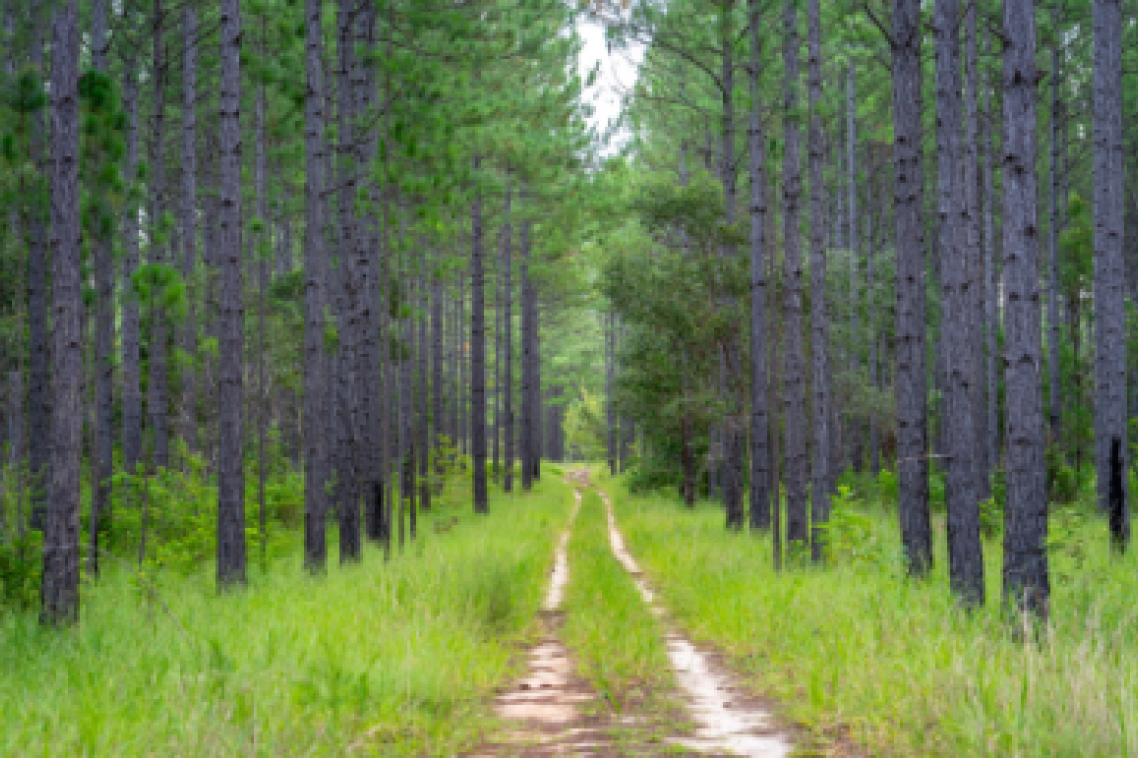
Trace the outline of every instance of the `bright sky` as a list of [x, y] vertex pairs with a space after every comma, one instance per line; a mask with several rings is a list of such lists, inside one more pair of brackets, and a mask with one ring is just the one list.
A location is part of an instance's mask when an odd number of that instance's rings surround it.
[[[580, 76], [586, 80], [589, 73], [599, 60], [601, 66], [594, 86], [585, 90], [584, 99], [594, 107], [594, 116], [588, 121], [602, 135], [620, 116], [623, 97], [630, 92], [638, 73], [638, 67], [643, 58], [643, 45], [636, 45], [624, 50], [615, 50], [610, 54], [606, 48], [604, 26], [585, 17], [578, 24], [577, 30], [583, 42], [578, 63]], [[604, 153], [613, 154], [627, 138], [627, 133], [615, 135], [614, 143]]]

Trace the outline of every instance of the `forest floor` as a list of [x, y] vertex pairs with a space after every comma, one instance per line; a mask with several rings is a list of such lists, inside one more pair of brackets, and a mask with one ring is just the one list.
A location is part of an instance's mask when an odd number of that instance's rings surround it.
[[[791, 732], [777, 725], [764, 702], [746, 693], [715, 652], [694, 645], [678, 628], [626, 548], [607, 494], [591, 488], [588, 470], [576, 470], [567, 477], [575, 487], [576, 508], [560, 540], [542, 614], [542, 635], [526, 652], [527, 674], [497, 696], [493, 709], [504, 725], [496, 738], [471, 755], [482, 756], [623, 755], [638, 756], [673, 755], [781, 757], [791, 753]], [[580, 526], [574, 522], [585, 504]]]

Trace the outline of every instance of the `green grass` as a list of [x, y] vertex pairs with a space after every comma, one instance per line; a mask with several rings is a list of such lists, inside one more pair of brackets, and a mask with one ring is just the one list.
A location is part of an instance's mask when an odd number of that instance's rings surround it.
[[846, 503], [834, 535], [839, 551], [827, 570], [803, 566], [774, 574], [769, 539], [725, 532], [723, 512], [717, 504], [701, 503], [693, 513], [667, 496], [632, 497], [617, 483], [606, 483], [630, 548], [692, 637], [721, 646], [756, 690], [780, 699], [791, 717], [812, 728], [823, 741], [849, 733], [873, 755], [1138, 756], [1138, 561], [1133, 552], [1124, 558], [1111, 557], [1104, 521], [1075, 509], [1057, 509], [1052, 516], [1052, 620], [1037, 644], [1019, 644], [999, 599], [1001, 556], [998, 536], [985, 545], [989, 604], [981, 611], [968, 615], [955, 607], [947, 589], [943, 518], [938, 518], [936, 570], [927, 582], [906, 582], [900, 570], [896, 517], [893, 507]]
[[[81, 624], [73, 630], [58, 632], [41, 628], [32, 613], [0, 617], [0, 755], [305, 754], [449, 754], [478, 741], [487, 725], [492, 689], [511, 675], [517, 643], [529, 633], [543, 594], [555, 537], [563, 529], [573, 500], [566, 485], [548, 476], [529, 497], [492, 497], [489, 516], [478, 518], [463, 508], [442, 509], [420, 521], [420, 540], [385, 564], [380, 551], [370, 547], [360, 565], [339, 569], [334, 550], [326, 578], [308, 578], [298, 556], [277, 563], [269, 574], [255, 574], [247, 590], [220, 597], [215, 594], [211, 568], [185, 578], [164, 574], [157, 587], [177, 624], [127, 574], [113, 570], [97, 585], [84, 587]], [[457, 516], [458, 524], [437, 534], [431, 522], [448, 524]]]
[[650, 721], [675, 715], [674, 702], [671, 697], [673, 682], [662, 628], [639, 595], [631, 579], [610, 551], [604, 506], [595, 490], [585, 490], [581, 508], [569, 544], [569, 582], [566, 592], [561, 638], [573, 654], [579, 672], [600, 696], [602, 706], [616, 713], [650, 717]]

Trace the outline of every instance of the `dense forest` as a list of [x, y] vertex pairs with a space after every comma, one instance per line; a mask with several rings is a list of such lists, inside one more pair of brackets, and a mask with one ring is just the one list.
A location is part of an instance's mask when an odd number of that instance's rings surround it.
[[[518, 729], [544, 745], [535, 755], [596, 750], [781, 755], [794, 748], [837, 754], [1124, 754], [1138, 748], [1130, 509], [1138, 370], [1138, 132], [1138, 3], [1115, 0], [579, 0], [0, 0], [0, 661], [0, 752], [515, 754]], [[596, 697], [596, 713], [539, 715], [499, 696], [518, 667], [545, 670], [560, 660], [572, 676], [522, 680], [521, 691], [551, 689], [552, 707]], [[113, 670], [126, 655], [140, 662], [117, 686]], [[738, 690], [737, 719], [715, 690]], [[604, 123], [603, 97], [619, 99], [620, 113]]]

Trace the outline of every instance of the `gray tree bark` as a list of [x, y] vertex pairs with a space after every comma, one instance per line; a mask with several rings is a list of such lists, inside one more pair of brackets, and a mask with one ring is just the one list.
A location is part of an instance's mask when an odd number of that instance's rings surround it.
[[[503, 331], [502, 378], [504, 395], [503, 400], [504, 467], [503, 490], [509, 494], [513, 489], [515, 426], [513, 396], [513, 339], [512, 324], [513, 320], [512, 297], [513, 284], [512, 279], [512, 230], [510, 218], [511, 203], [510, 169], [507, 165], [505, 177], [504, 217], [502, 229], [502, 264], [503, 288], [502, 323]], [[527, 421], [523, 411], [523, 424]], [[525, 451], [523, 451], [523, 466], [525, 459]]]
[[[140, 382], [139, 312], [137, 301], [132, 297], [126, 296], [121, 306], [122, 351], [120, 377], [121, 385], [122, 447], [124, 469], [131, 474], [136, 472], [141, 452], [142, 408]], [[124, 109], [127, 115], [126, 152], [124, 172], [127, 183], [133, 183], [137, 177], [139, 142], [138, 138], [139, 96], [137, 61], [134, 53], [128, 52], [124, 54]], [[139, 229], [138, 208], [129, 202], [122, 219], [123, 239], [122, 290], [131, 293], [133, 277], [139, 262]]]
[[[855, 65], [851, 60], [847, 80], [847, 120], [846, 137], [848, 188], [848, 201], [846, 205], [848, 228], [847, 239], [850, 262], [849, 267], [849, 342], [848, 369], [851, 375], [856, 377], [860, 364], [857, 335], [859, 334], [858, 313], [859, 291], [858, 282], [859, 270], [859, 244], [857, 189], [857, 111]], [[857, 423], [852, 414], [847, 417], [847, 435], [850, 442], [847, 452], [850, 463], [856, 471], [860, 469], [860, 436]]]
[[[188, 284], [195, 280], [197, 238], [196, 211], [197, 202], [196, 97], [197, 38], [198, 34], [197, 10], [187, 6], [183, 16], [184, 51], [183, 55], [182, 152], [182, 184], [183, 194], [181, 239], [183, 250], [182, 264], [184, 281]], [[196, 311], [197, 296], [193, 289], [188, 289], [187, 306], [182, 338], [183, 352], [191, 359], [183, 372], [182, 381], [184, 415], [183, 436], [191, 452], [199, 449], [197, 421], [197, 397], [196, 358], [197, 336]]]
[[[152, 147], [150, 173], [150, 263], [163, 266], [166, 262], [166, 252], [160, 241], [161, 219], [168, 205], [164, 147], [166, 130], [165, 100], [166, 96], [166, 81], [169, 73], [164, 44], [165, 11], [162, 0], [154, 0], [152, 76], [153, 80]], [[169, 397], [167, 355], [168, 327], [164, 305], [157, 304], [150, 309], [151, 331], [148, 347], [148, 359], [147, 411], [149, 415], [154, 467], [165, 468], [169, 466]]]
[[307, 80], [305, 134], [306, 148], [305, 275], [304, 394], [305, 496], [305, 566], [311, 572], [324, 572], [326, 565], [326, 549], [325, 516], [327, 508], [325, 489], [328, 476], [328, 443], [326, 358], [324, 348], [324, 309], [327, 298], [327, 270], [324, 238], [326, 219], [323, 167], [327, 159], [327, 146], [324, 135], [323, 31], [321, 25], [322, 0], [306, 0], [306, 74]]
[[970, 330], [973, 284], [970, 280], [969, 220], [962, 175], [959, 25], [961, 18], [958, 0], [937, 0], [935, 8], [938, 180], [938, 210], [940, 217], [940, 248], [943, 321], [942, 334], [946, 382], [944, 409], [947, 462], [946, 493], [948, 516], [949, 572], [952, 590], [967, 606], [982, 605], [984, 598], [983, 567], [976, 480], [976, 430], [974, 406], [973, 335]]
[[768, 254], [765, 244], [767, 217], [765, 182], [765, 149], [762, 120], [760, 91], [761, 45], [759, 0], [748, 0], [750, 35], [749, 87], [751, 106], [748, 139], [750, 199], [750, 245], [751, 395], [751, 446], [750, 525], [752, 529], [765, 531], [770, 528], [771, 513], [770, 490], [770, 421], [768, 407], [767, 326], [766, 307], [768, 298], [767, 263]]
[[[108, 530], [111, 523], [111, 484], [113, 473], [114, 418], [113, 391], [114, 299], [112, 241], [109, 235], [99, 234], [91, 242], [94, 264], [96, 290], [94, 371], [95, 377], [95, 443], [91, 452], [91, 465], [94, 475], [89, 528], [88, 570], [93, 577], [99, 574], [99, 534]], [[107, 66], [106, 55], [108, 43], [105, 0], [94, 0], [91, 7], [91, 42], [92, 68], [105, 75]]]
[[969, 355], [967, 366], [970, 373], [968, 384], [971, 395], [970, 405], [974, 423], [974, 436], [972, 444], [974, 452], [974, 490], [977, 501], [986, 500], [990, 494], [990, 482], [985, 453], [987, 415], [984, 400], [984, 387], [982, 366], [983, 344], [984, 263], [981, 232], [978, 120], [978, 67], [977, 12], [975, 3], [969, 1], [965, 7], [965, 50], [963, 158], [963, 217], [959, 231], [964, 249], [967, 329], [970, 336], [967, 340]]
[[[992, 87], [984, 86], [985, 111], [988, 115], [986, 133], [982, 146], [982, 159], [985, 203], [984, 208], [984, 237], [988, 242], [986, 248], [987, 261], [985, 267], [986, 357], [987, 409], [988, 421], [987, 425], [986, 456], [990, 471], [999, 466], [998, 376], [997, 371], [997, 360], [999, 323], [997, 237], [994, 220], [997, 197], [994, 188], [994, 163], [996, 154], [996, 111], [992, 98]], [[984, 37], [985, 55], [990, 50], [990, 35], [986, 32]]]
[[1005, 129], [1004, 162], [1008, 169], [1004, 174], [1004, 272], [1006, 292], [1005, 318], [1006, 330], [1005, 357], [1007, 389], [1007, 500], [1005, 510], [1003, 586], [1005, 600], [1041, 617], [1048, 615], [1047, 514], [1043, 413], [1041, 390], [1042, 351], [1040, 314], [1038, 235], [1036, 201], [1036, 88], [1037, 84], [1035, 10], [1034, 0], [1005, 0], [1003, 26], [1005, 39], [1003, 80]]
[[[1126, 550], [1130, 530], [1127, 498], [1128, 444], [1127, 440], [1125, 272], [1123, 253], [1124, 217], [1124, 146], [1122, 122], [1122, 16], [1120, 0], [1095, 0], [1093, 4], [1094, 68], [1093, 118], [1094, 124], [1093, 186], [1094, 233], [1095, 439], [1095, 452], [1098, 504], [1109, 515], [1113, 545], [1120, 550]], [[1121, 482], [1116, 489], [1115, 478]]]
[[[1060, 44], [1058, 37], [1053, 41], [1051, 53], [1050, 102], [1051, 107], [1050, 130], [1051, 159], [1049, 165], [1049, 233], [1048, 240], [1049, 266], [1047, 304], [1048, 339], [1049, 423], [1051, 438], [1056, 441], [1060, 440], [1062, 409], [1060, 393], [1061, 375], [1059, 348], [1061, 333], [1059, 316], [1060, 298], [1058, 273], [1059, 203], [1066, 205], [1067, 197], [1060, 197], [1061, 190], [1059, 169], [1060, 155], [1059, 125], [1061, 121], [1060, 110], [1061, 55]], [[1051, 12], [1053, 26], [1057, 31], [1060, 26], [1060, 9], [1056, 5]]]
[[829, 520], [830, 402], [829, 375], [829, 330], [827, 305], [825, 190], [823, 175], [824, 150], [820, 104], [822, 87], [821, 36], [821, 14], [819, 0], [810, 0], [808, 4], [808, 67], [810, 116], [808, 154], [810, 181], [810, 247], [813, 421], [811, 517], [812, 523], [812, 556], [815, 561], [823, 560], [825, 532], [824, 524]]
[[[520, 272], [522, 299], [522, 397], [521, 445], [522, 485], [524, 491], [529, 491], [533, 483], [533, 471], [534, 447], [532, 415], [532, 389], [535, 382], [531, 352], [533, 348], [533, 331], [535, 327], [529, 294], [531, 290], [530, 276], [531, 250], [530, 238], [531, 228], [529, 217], [522, 219], [519, 242], [521, 255]], [[606, 403], [611, 389], [611, 378], [608, 373], [609, 363], [606, 359]], [[519, 201], [523, 206], [523, 211], [528, 211], [524, 206], [526, 195], [524, 183], [519, 192]]]
[[[480, 190], [476, 187], [471, 209], [472, 230], [471, 279], [471, 358], [470, 363], [471, 429], [474, 509], [476, 513], [486, 513], [488, 509], [488, 497], [486, 473], [487, 446], [486, 429], [485, 342], [485, 325], [482, 197]], [[482, 159], [476, 154], [473, 161], [474, 172], [478, 175]]]
[[218, 413], [219, 417], [217, 573], [218, 584], [222, 589], [245, 582], [246, 562], [242, 435], [244, 393], [242, 371], [243, 333], [244, 319], [241, 247], [241, 22], [238, 0], [220, 0], [220, 117], [219, 246], [218, 255], [221, 272], [219, 331]]
[[81, 397], [83, 357], [81, 324], [83, 307], [81, 273], [81, 238], [79, 168], [79, 73], [80, 41], [78, 0], [68, 0], [55, 8], [52, 23], [50, 250], [52, 254], [51, 478], [44, 530], [41, 621], [61, 625], [77, 622], [79, 611], [79, 587], [80, 485], [83, 423]]
[[895, 389], [898, 419], [897, 463], [899, 483], [899, 512], [902, 543], [909, 573], [913, 576], [924, 576], [931, 568], [932, 554], [928, 476], [928, 419], [927, 408], [925, 256], [921, 110], [923, 101], [921, 67], [921, 32], [920, 0], [894, 0], [892, 21], [895, 190], [897, 332]]
[[787, 499], [787, 541], [804, 545], [808, 542], [806, 406], [806, 394], [802, 337], [802, 267], [799, 236], [799, 209], [801, 190], [799, 149], [800, 127], [797, 115], [799, 80], [798, 37], [796, 4], [794, 0], [788, 0], [784, 7], [784, 143], [785, 147], [783, 172], [785, 296], [783, 307], [783, 320], [785, 331], [785, 366], [784, 385], [785, 441], [784, 464]]
[[[47, 501], [51, 483], [52, 404], [49, 311], [51, 306], [49, 297], [51, 257], [48, 235], [48, 210], [34, 200], [25, 206], [26, 217], [21, 227], [26, 231], [29, 252], [28, 275], [28, 314], [30, 350], [28, 400], [29, 404], [29, 460], [31, 495], [31, 527], [42, 531], [45, 527]], [[44, 71], [44, 46], [43, 41], [46, 7], [37, 4], [33, 7], [30, 21], [29, 62], [34, 67]], [[42, 110], [30, 115], [30, 155], [33, 165], [39, 167], [42, 176], [48, 173], [45, 157], [46, 130]]]

